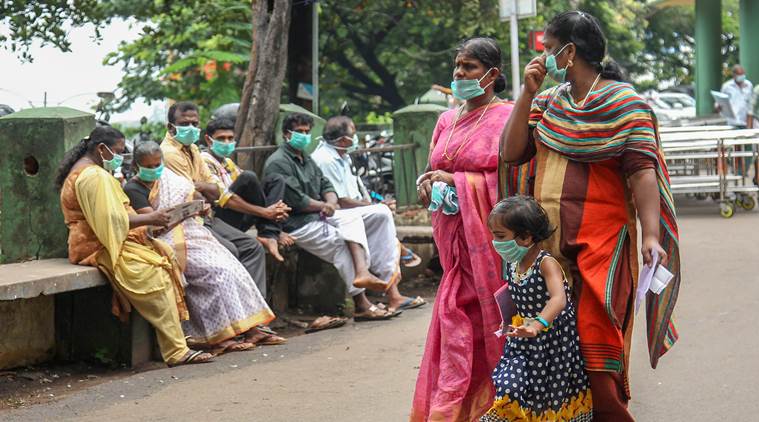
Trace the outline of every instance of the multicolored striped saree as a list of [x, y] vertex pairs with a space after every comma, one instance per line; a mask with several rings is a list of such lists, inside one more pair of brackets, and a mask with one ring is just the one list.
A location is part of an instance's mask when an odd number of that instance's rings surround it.
[[565, 85], [542, 92], [533, 103], [529, 124], [534, 130], [534, 158], [524, 166], [503, 168], [501, 186], [506, 195], [532, 193], [547, 211], [558, 232], [544, 245], [562, 264], [573, 282], [575, 299], [578, 306], [578, 331], [587, 370], [615, 372], [625, 374], [625, 390], [629, 398], [627, 373], [634, 314], [634, 301], [638, 272], [638, 258], [636, 214], [626, 176], [642, 168], [655, 168], [661, 197], [660, 243], [669, 256], [667, 268], [676, 276], [660, 295], [647, 293], [647, 328], [650, 362], [655, 369], [659, 358], [674, 344], [678, 336], [672, 318], [680, 282], [680, 266], [677, 224], [667, 169], [661, 150], [654, 113], [628, 83], [615, 82], [592, 93], [583, 107], [576, 105]]

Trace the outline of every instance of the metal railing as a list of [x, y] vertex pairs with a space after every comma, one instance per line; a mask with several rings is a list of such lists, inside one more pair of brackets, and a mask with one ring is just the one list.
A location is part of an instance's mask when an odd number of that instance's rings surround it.
[[[386, 199], [396, 199], [402, 207], [416, 203], [416, 187], [415, 182], [419, 172], [417, 162], [416, 151], [419, 145], [413, 144], [389, 144], [384, 146], [358, 149], [350, 154], [353, 162], [354, 174], [361, 178], [370, 194], [375, 200]], [[254, 154], [264, 154], [263, 161], [278, 148], [277, 144], [264, 146], [249, 146], [236, 148], [235, 153]], [[237, 164], [243, 164], [239, 160]]]

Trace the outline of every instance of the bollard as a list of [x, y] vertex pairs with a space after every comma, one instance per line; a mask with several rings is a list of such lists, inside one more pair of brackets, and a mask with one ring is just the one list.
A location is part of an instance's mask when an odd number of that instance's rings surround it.
[[0, 207], [0, 263], [12, 263], [35, 259], [67, 257], [67, 231], [60, 208], [59, 192], [53, 186], [54, 177], [65, 152], [75, 145], [95, 127], [94, 115], [65, 107], [27, 109], [0, 118], [0, 146], [4, 152], [0, 156], [0, 192], [2, 196]]

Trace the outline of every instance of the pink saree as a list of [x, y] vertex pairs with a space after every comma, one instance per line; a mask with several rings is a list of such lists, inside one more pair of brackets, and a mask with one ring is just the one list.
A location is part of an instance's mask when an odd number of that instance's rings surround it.
[[[498, 197], [498, 168], [499, 138], [513, 105], [499, 102], [491, 104], [483, 116], [484, 107], [472, 111], [460, 117], [447, 149], [449, 155], [453, 155], [452, 161], [442, 155], [458, 110], [450, 110], [440, 116], [433, 134], [430, 161], [433, 170], [442, 170], [453, 173], [461, 212], [450, 216], [436, 211], [432, 217], [433, 233], [444, 272], [437, 294], [425, 349], [417, 381], [410, 421], [473, 421], [490, 409], [495, 394], [490, 376], [502, 353], [504, 341], [493, 334], [500, 326], [500, 316], [492, 294], [502, 285], [501, 260], [492, 248], [492, 236], [487, 227], [487, 218]], [[464, 144], [457, 156], [453, 154]]]

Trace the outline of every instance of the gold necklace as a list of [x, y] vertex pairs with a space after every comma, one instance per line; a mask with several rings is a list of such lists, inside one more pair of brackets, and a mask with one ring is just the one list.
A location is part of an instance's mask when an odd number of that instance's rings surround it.
[[577, 104], [578, 108], [582, 107], [584, 106], [592, 91], [593, 91], [600, 80], [601, 74], [599, 73], [595, 79], [594, 82], [584, 98], [581, 102]]
[[462, 114], [464, 108], [463, 104], [460, 108], [455, 119], [451, 130], [444, 146], [444, 150], [442, 156], [449, 161], [452, 161], [456, 158], [463, 148], [469, 141], [472, 135], [476, 130], [489, 107], [497, 97], [494, 95], [488, 103], [472, 129], [462, 143], [456, 150], [453, 155], [448, 154], [448, 147], [456, 127], [457, 122]]

